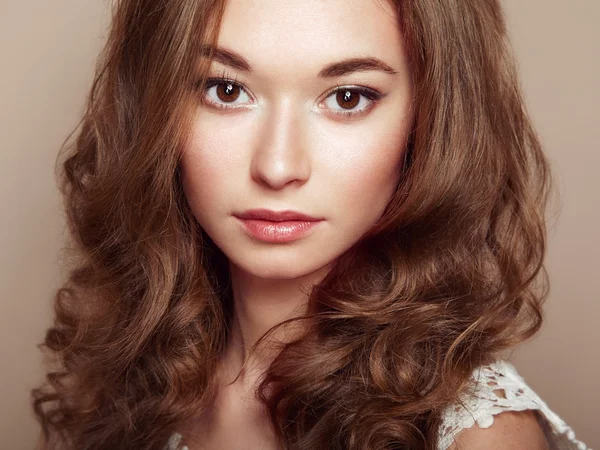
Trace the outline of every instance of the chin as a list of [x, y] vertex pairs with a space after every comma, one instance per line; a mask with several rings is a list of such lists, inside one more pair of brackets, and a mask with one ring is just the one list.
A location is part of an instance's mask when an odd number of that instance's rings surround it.
[[289, 280], [300, 279], [310, 275], [324, 268], [331, 261], [327, 260], [323, 261], [314, 259], [314, 261], [300, 260], [296, 257], [290, 257], [289, 260], [273, 259], [266, 261], [261, 258], [255, 258], [251, 260], [235, 261], [230, 259], [230, 261], [240, 269], [249, 274], [258, 278], [273, 280]]

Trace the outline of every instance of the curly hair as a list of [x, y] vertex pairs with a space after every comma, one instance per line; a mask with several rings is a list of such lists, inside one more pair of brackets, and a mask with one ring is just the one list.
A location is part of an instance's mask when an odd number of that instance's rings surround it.
[[[329, 274], [308, 293], [308, 313], [274, 326], [255, 344], [254, 349], [279, 327], [300, 321], [305, 332], [283, 345], [261, 381], [256, 396], [265, 404], [281, 448], [288, 450], [347, 449], [434, 449], [444, 409], [458, 400], [459, 393], [470, 389], [469, 377], [474, 369], [537, 333], [543, 322], [542, 305], [548, 293], [548, 277], [543, 264], [546, 245], [545, 212], [551, 184], [550, 168], [524, 106], [502, 12], [497, 0], [393, 0], [405, 39], [415, 85], [415, 116], [401, 179], [382, 217], [372, 230], [335, 261]], [[199, 226], [184, 196], [179, 168], [182, 148], [189, 133], [202, 44], [216, 45], [225, 0], [115, 0], [109, 38], [100, 56], [83, 119], [61, 147], [60, 184], [70, 233], [68, 277], [54, 296], [55, 319], [41, 344], [54, 359], [43, 386], [32, 390], [33, 409], [42, 427], [45, 449], [160, 449], [178, 426], [209, 408], [217, 390], [214, 374], [227, 339], [232, 312], [232, 293], [226, 257]], [[210, 58], [200, 62], [201, 80], [206, 80]]]

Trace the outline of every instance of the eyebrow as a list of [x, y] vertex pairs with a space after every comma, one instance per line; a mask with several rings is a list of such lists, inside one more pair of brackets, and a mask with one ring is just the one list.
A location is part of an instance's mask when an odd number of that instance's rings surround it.
[[[385, 62], [375, 57], [355, 57], [332, 63], [327, 65], [319, 72], [318, 76], [322, 78], [330, 78], [339, 77], [359, 71], [363, 71], [376, 70], [391, 74], [396, 74], [397, 72]], [[212, 49], [212, 58], [220, 63], [244, 72], [252, 72], [251, 64], [245, 58], [234, 51], [217, 47], [213, 48], [208, 45], [201, 47], [201, 55], [205, 57], [209, 57]]]

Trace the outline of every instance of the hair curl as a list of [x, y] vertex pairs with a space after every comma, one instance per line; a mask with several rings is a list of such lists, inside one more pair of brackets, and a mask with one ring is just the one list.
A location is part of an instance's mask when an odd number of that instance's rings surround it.
[[[306, 333], [283, 346], [262, 380], [257, 395], [265, 403], [281, 447], [288, 450], [343, 449], [434, 449], [444, 408], [457, 401], [459, 392], [469, 388], [468, 377], [476, 367], [493, 361], [497, 354], [535, 335], [543, 321], [542, 305], [548, 293], [547, 274], [542, 263], [546, 247], [545, 211], [550, 185], [550, 170], [523, 104], [500, 6], [496, 0], [398, 0], [393, 2], [407, 45], [415, 86], [415, 117], [400, 183], [378, 225], [335, 262], [327, 277], [309, 293], [308, 314], [278, 326], [301, 320]], [[114, 7], [110, 35], [99, 61], [84, 117], [62, 148], [70, 150], [62, 165], [61, 186], [75, 258], [67, 280], [55, 295], [55, 321], [42, 343], [55, 356], [58, 367], [48, 372], [46, 384], [32, 391], [34, 411], [43, 428], [46, 449], [161, 449], [176, 427], [209, 408], [217, 388], [213, 375], [225, 346], [232, 305], [226, 258], [199, 226], [185, 199], [179, 173], [180, 152], [189, 130], [201, 43], [216, 43], [225, 0], [119, 0]], [[209, 65], [205, 59], [199, 68], [204, 81]], [[541, 291], [535, 292], [539, 274]]]

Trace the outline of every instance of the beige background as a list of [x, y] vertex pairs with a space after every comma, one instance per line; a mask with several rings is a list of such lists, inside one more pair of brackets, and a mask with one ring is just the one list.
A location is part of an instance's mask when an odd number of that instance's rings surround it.
[[[60, 281], [59, 255], [64, 229], [54, 175], [54, 165], [57, 149], [79, 119], [93, 72], [95, 59], [106, 33], [109, 0], [0, 0], [0, 146], [0, 193], [2, 197], [0, 294], [0, 345], [2, 370], [0, 374], [0, 448], [5, 449], [32, 449], [39, 431], [29, 407], [29, 390], [41, 380], [41, 358], [37, 347], [50, 323], [50, 301]], [[599, 237], [600, 151], [599, 139], [600, 71], [599, 51], [600, 0], [504, 0], [527, 101], [533, 118], [554, 167], [560, 195], [560, 216], [550, 231], [547, 265], [552, 285], [547, 307], [547, 322], [535, 340], [516, 349], [513, 361], [526, 380], [590, 447], [600, 449], [600, 389], [598, 384], [600, 331]]]

